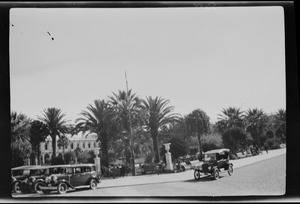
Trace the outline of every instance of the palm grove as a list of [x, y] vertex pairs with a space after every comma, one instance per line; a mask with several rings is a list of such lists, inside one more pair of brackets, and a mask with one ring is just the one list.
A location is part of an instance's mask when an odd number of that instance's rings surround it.
[[[280, 108], [275, 114], [267, 115], [262, 109], [250, 109], [246, 111], [233, 107], [223, 108], [216, 123], [211, 123], [208, 115], [202, 109], [196, 109], [184, 116], [173, 112], [175, 108], [170, 105], [170, 101], [161, 97], [148, 97], [141, 99], [132, 90], [113, 92], [106, 100], [95, 100], [79, 113], [79, 117], [75, 121], [75, 125], [66, 119], [66, 114], [60, 109], [55, 107], [44, 109], [41, 116], [34, 120], [22, 113], [11, 112], [11, 138], [12, 166], [24, 165], [27, 158], [35, 156], [40, 164], [40, 143], [45, 141], [49, 135], [52, 139], [52, 145], [53, 153], [50, 163], [54, 164], [58, 158], [56, 154], [56, 144], [64, 149], [70, 144], [67, 135], [73, 136], [80, 133], [86, 136], [91, 134], [96, 136], [100, 146], [101, 165], [107, 166], [118, 158], [124, 158], [127, 164], [134, 164], [134, 158], [146, 158], [147, 162], [157, 163], [164, 158], [164, 148], [163, 143], [171, 143], [170, 150], [173, 159], [189, 154], [194, 156], [198, 151], [201, 157], [202, 153], [211, 149], [220, 148], [229, 148], [233, 154], [252, 145], [260, 147], [267, 146], [271, 149], [279, 148], [279, 144], [286, 142], [286, 111]], [[77, 162], [92, 162], [91, 158], [95, 156], [92, 152], [84, 152], [78, 147], [72, 152], [63, 153], [62, 163], [70, 163], [70, 157], [74, 157]]]

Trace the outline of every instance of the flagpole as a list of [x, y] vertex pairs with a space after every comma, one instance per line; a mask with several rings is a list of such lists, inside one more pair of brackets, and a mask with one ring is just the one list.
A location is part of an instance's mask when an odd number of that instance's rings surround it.
[[[130, 140], [131, 152], [132, 168], [132, 175], [135, 176], [135, 165], [134, 152], [133, 143], [134, 145], [133, 140], [132, 130], [131, 123], [131, 111], [129, 108], [129, 120], [130, 136]], [[126, 100], [128, 103], [127, 99], [128, 101], [128, 84], [126, 70], [125, 72], [126, 86], [127, 92], [126, 96]]]

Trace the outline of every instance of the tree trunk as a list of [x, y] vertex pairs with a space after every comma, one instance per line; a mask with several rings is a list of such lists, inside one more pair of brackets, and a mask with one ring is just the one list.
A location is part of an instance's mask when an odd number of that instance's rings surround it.
[[201, 138], [201, 134], [198, 133], [197, 136], [198, 136], [199, 148], [199, 154], [200, 152], [199, 156], [202, 160], [202, 149]]
[[153, 141], [153, 144], [155, 156], [155, 163], [158, 163], [160, 161], [160, 157], [158, 143], [158, 131], [156, 130], [152, 131], [151, 132], [152, 137]]
[[53, 135], [51, 136], [52, 140], [52, 148], [53, 152], [52, 155], [52, 159], [56, 158], [56, 135]]
[[103, 165], [107, 167], [109, 166], [108, 153], [107, 135], [102, 135], [101, 145], [101, 149], [103, 158], [101, 158], [102, 160]]
[[65, 165], [65, 146], [63, 144], [63, 159]]

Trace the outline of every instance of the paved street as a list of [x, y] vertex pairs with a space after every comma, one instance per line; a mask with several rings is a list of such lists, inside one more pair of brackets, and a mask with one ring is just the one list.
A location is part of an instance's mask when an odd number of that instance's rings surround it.
[[234, 171], [233, 175], [229, 176], [226, 171], [220, 174], [220, 179], [216, 181], [209, 178], [202, 178], [198, 181], [194, 180], [193, 170], [189, 170], [185, 172], [177, 173], [156, 175], [156, 174], [120, 178], [103, 180], [98, 186], [97, 190], [79, 189], [75, 191], [70, 191], [64, 195], [59, 195], [54, 192], [50, 195], [38, 194], [14, 194], [13, 197], [72, 197], [88, 197], [92, 196], [99, 197], [117, 197], [115, 196], [128, 197], [130, 196], [137, 197], [167, 196], [209, 196], [262, 195], [282, 195], [285, 193], [286, 149], [280, 149], [278, 150], [271, 150], [268, 154], [264, 152], [260, 155], [245, 158], [237, 160], [232, 160]]

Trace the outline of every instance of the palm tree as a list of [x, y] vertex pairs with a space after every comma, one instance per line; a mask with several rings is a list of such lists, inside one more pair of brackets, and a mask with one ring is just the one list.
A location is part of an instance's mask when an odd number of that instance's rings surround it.
[[101, 145], [101, 150], [103, 157], [103, 165], [108, 166], [109, 159], [108, 158], [109, 143], [117, 133], [118, 128], [116, 124], [113, 120], [114, 113], [109, 103], [104, 100], [94, 100], [94, 106], [90, 104], [87, 108], [88, 111], [82, 111], [80, 114], [82, 117], [75, 120], [76, 124], [75, 129], [74, 127], [73, 135], [82, 132], [86, 137], [91, 134], [97, 134], [97, 141], [100, 141]]
[[56, 156], [56, 140], [57, 136], [58, 138], [65, 134], [70, 133], [72, 129], [71, 125], [69, 125], [67, 120], [64, 119], [66, 115], [59, 109], [57, 108], [46, 108], [48, 109], [44, 109], [42, 118], [39, 115], [38, 119], [45, 123], [46, 126], [50, 136], [52, 139], [52, 147], [53, 151], [52, 158], [53, 160]]
[[38, 162], [41, 163], [40, 158], [40, 143], [45, 141], [46, 138], [49, 134], [48, 130], [45, 124], [40, 121], [36, 120], [35, 120], [31, 122], [30, 135], [30, 142], [32, 146], [32, 148], [38, 159]]
[[261, 140], [263, 139], [262, 137], [267, 125], [267, 119], [265, 113], [262, 111], [264, 110], [254, 109], [250, 109], [246, 112], [245, 119], [244, 117], [246, 125], [245, 130], [249, 133], [250, 133], [256, 144], [260, 147], [261, 145]]
[[276, 134], [277, 132], [276, 136], [280, 138], [284, 143], [286, 139], [286, 110], [282, 109], [279, 109], [276, 113], [275, 118], [276, 133], [275, 131]]
[[143, 100], [144, 109], [145, 109], [147, 113], [146, 124], [147, 127], [150, 132], [153, 142], [153, 147], [155, 155], [155, 161], [156, 163], [160, 161], [159, 147], [158, 138], [161, 130], [164, 126], [168, 126], [169, 125], [173, 122], [179, 119], [179, 115], [175, 113], [172, 113], [172, 112], [174, 108], [173, 106], [168, 106], [168, 105], [170, 101], [160, 97], [153, 98], [150, 96], [151, 97], [146, 97], [146, 100]]
[[[144, 117], [144, 112], [141, 101], [136, 95], [132, 93], [132, 90], [124, 91], [119, 90], [117, 94], [113, 92], [113, 96], [110, 96], [110, 102], [114, 108], [116, 114], [115, 117], [115, 121], [119, 124], [121, 128], [121, 132], [125, 133], [129, 139], [131, 152], [133, 175], [135, 175], [134, 149], [134, 136], [136, 131], [143, 125]], [[122, 134], [123, 136], [124, 138], [124, 134]]]
[[204, 134], [208, 134], [210, 131], [210, 126], [209, 117], [204, 111], [200, 109], [197, 109], [188, 114], [186, 118], [187, 124], [188, 129], [190, 133], [193, 133], [197, 135], [198, 139], [199, 148], [200, 158], [202, 158], [202, 153], [203, 151], [201, 142], [201, 138]]
[[230, 107], [226, 109], [223, 108], [222, 113], [224, 114], [219, 114], [219, 119], [216, 124], [217, 128], [220, 133], [224, 133], [226, 130], [234, 128], [244, 128], [244, 123], [243, 116], [244, 118], [243, 112], [238, 108]]
[[28, 159], [31, 153], [32, 149], [30, 142], [30, 135], [31, 119], [26, 116], [25, 114], [14, 112], [12, 112], [11, 115], [11, 125], [10, 123], [11, 129], [11, 140], [12, 160], [12, 165], [14, 166], [23, 165], [25, 159]]
[[69, 140], [65, 135], [62, 135], [58, 140], [57, 142], [58, 146], [58, 147], [62, 147], [63, 149], [63, 159], [65, 163], [65, 147], [66, 149], [70, 141]]

